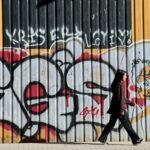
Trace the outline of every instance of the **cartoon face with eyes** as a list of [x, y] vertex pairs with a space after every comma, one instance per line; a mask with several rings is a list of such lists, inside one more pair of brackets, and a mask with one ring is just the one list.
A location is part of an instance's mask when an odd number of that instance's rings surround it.
[[[14, 92], [22, 107], [27, 118], [31, 124], [25, 129], [24, 133], [26, 136], [33, 135], [38, 131], [38, 126], [39, 122], [45, 124], [47, 124], [51, 126], [56, 128], [61, 131], [66, 131], [70, 126], [72, 122], [72, 117], [74, 114], [74, 104], [73, 95], [70, 93], [68, 93], [63, 89], [62, 84], [62, 74], [60, 69], [55, 65], [53, 61], [46, 59], [42, 57], [30, 57], [30, 59], [24, 59], [19, 65], [15, 66], [14, 71], [14, 75], [13, 88]], [[67, 119], [67, 123], [66, 125], [66, 121]]]
[[[115, 74], [115, 70], [113, 66], [112, 66], [107, 62], [101, 59], [100, 61], [99, 57], [101, 56], [97, 56], [97, 58], [91, 59], [92, 57], [88, 58], [87, 53], [84, 57], [83, 49], [83, 45], [81, 41], [74, 39], [70, 39], [66, 41], [66, 44], [60, 42], [58, 43], [58, 47], [60, 47], [60, 50], [57, 50], [55, 54], [54, 54], [52, 58], [58, 65], [62, 71], [65, 76], [64, 77], [67, 87], [72, 91], [74, 91], [74, 93], [78, 98], [78, 108], [76, 107], [78, 110], [76, 117], [76, 122], [80, 122], [85, 120], [93, 122], [92, 121], [92, 119], [91, 114], [86, 116], [84, 119], [82, 115], [79, 114], [82, 114], [83, 110], [91, 111], [93, 108], [93, 112], [97, 114], [94, 119], [95, 122], [99, 123], [99, 119], [104, 116], [106, 110], [107, 110], [106, 106], [109, 106], [109, 100], [111, 96], [110, 93], [110, 85], [112, 81]], [[65, 45], [66, 45], [66, 49], [63, 49], [65, 48], [60, 46]], [[109, 74], [111, 74], [111, 78], [110, 79]]]
[[[107, 109], [106, 106], [108, 106], [110, 94], [110, 85], [112, 81], [110, 80], [109, 79], [109, 71], [113, 76], [115, 72], [112, 66], [111, 66], [106, 62], [102, 60], [81, 60], [83, 61], [78, 61], [68, 69], [67, 74], [67, 84], [69, 88], [73, 89], [76, 94], [79, 98], [79, 110], [77, 116], [77, 121], [83, 121], [83, 116], [81, 116], [83, 109], [90, 109], [89, 111], [92, 111], [91, 109], [96, 109], [100, 111], [95, 116], [89, 115], [90, 116], [87, 115], [84, 119], [88, 121], [91, 120], [92, 122], [92, 117], [94, 117], [94, 122], [100, 123], [99, 122], [99, 120], [104, 114]], [[73, 83], [72, 79], [74, 79], [75, 84], [71, 84]], [[93, 110], [93, 112], [94, 113], [97, 110]]]

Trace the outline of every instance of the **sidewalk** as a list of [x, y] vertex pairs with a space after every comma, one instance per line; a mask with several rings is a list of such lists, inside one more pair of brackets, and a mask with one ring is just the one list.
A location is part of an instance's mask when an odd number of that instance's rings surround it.
[[75, 144], [77, 143], [69, 144], [40, 144], [36, 143], [16, 144], [1, 144], [0, 146], [0, 150], [142, 150], [140, 149], [146, 150], [150, 150], [150, 142], [142, 142], [142, 144], [135, 146], [134, 146], [129, 142], [110, 142], [106, 145], [103, 145], [97, 142], [93, 142], [95, 143], [89, 143]]

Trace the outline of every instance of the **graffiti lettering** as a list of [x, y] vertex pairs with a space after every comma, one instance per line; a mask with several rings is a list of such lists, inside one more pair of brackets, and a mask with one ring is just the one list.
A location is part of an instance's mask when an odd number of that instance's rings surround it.
[[106, 46], [107, 42], [105, 42], [109, 40], [109, 43], [111, 47], [115, 46], [116, 40], [118, 40], [118, 45], [123, 46], [123, 45], [127, 45], [131, 44], [131, 38], [132, 34], [131, 30], [124, 30], [118, 29], [118, 31], [113, 30], [112, 29], [109, 33], [107, 29], [107, 31], [100, 31], [98, 28], [97, 30], [93, 32], [92, 36], [93, 40], [92, 38], [92, 43], [90, 43], [90, 40], [89, 42], [86, 34], [84, 35], [87, 47], [97, 46], [95, 47], [104, 46], [102, 47]]
[[[69, 31], [69, 28], [64, 26], [56, 28], [55, 28], [49, 31], [48, 35], [51, 42], [52, 43], [55, 41], [60, 40], [67, 39], [71, 37], [75, 37], [82, 38], [85, 42], [86, 47], [92, 47], [90, 46], [96, 47], [103, 46], [101, 47], [105, 47], [109, 44], [107, 42], [109, 38], [109, 43], [111, 47], [115, 46], [116, 40], [117, 38], [118, 42], [119, 43], [117, 44], [122, 46], [127, 44], [127, 45], [131, 44], [131, 31], [129, 30], [124, 30], [118, 29], [118, 31], [112, 30], [110, 32], [106, 31], [100, 31], [98, 28], [96, 31], [92, 31], [92, 44], [90, 41], [87, 34], [84, 34], [83, 36], [83, 31], [81, 30], [76, 26], [75, 27], [75, 31], [73, 32]], [[25, 32], [27, 31], [14, 29], [12, 33], [7, 29], [6, 30], [6, 35], [11, 43], [15, 46], [20, 43], [23, 48], [34, 47], [39, 46], [43, 46], [46, 41], [46, 30], [41, 28], [35, 30], [31, 27], [28, 32], [28, 33]]]
[[10, 41], [10, 43], [11, 41], [13, 45], [15, 45], [19, 43], [21, 43], [23, 47], [28, 48], [30, 45], [30, 47], [41, 46], [45, 43], [45, 30], [41, 29], [36, 29], [35, 31], [32, 27], [29, 29], [29, 33], [27, 36], [24, 30], [19, 30], [18, 32], [15, 28], [12, 33], [12, 34], [10, 33], [8, 29], [6, 29], [6, 34], [8, 37]]
[[134, 59], [133, 61], [133, 65], [138, 64], [141, 62], [142, 63], [147, 63], [145, 64], [150, 65], [150, 60], [143, 59], [143, 60], [139, 58], [138, 59]]
[[82, 31], [79, 30], [77, 26], [75, 26], [75, 33], [69, 31], [69, 28], [68, 28], [64, 26], [61, 27], [63, 28], [57, 28], [50, 31], [50, 37], [52, 42], [58, 40], [59, 39], [63, 39], [75, 36], [76, 37], [81, 37], [82, 35]]
[[90, 107], [85, 107], [81, 113], [79, 114], [82, 115], [85, 119], [88, 115], [97, 116], [100, 110], [99, 109], [99, 108], [92, 106]]

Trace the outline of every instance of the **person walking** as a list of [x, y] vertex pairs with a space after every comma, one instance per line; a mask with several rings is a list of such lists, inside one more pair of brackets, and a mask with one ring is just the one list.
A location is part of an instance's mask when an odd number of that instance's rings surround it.
[[134, 106], [135, 106], [135, 103], [134, 103], [128, 99], [124, 96], [124, 92], [122, 86], [122, 82], [125, 77], [126, 79], [126, 71], [119, 69], [116, 74], [114, 79], [111, 85], [111, 89], [113, 94], [111, 103], [109, 108], [107, 112], [107, 113], [111, 114], [110, 119], [108, 123], [105, 127], [101, 135], [98, 140], [103, 143], [106, 143], [107, 139], [107, 137], [110, 132], [114, 126], [117, 120], [118, 119], [119, 119], [121, 123], [124, 127], [129, 135], [132, 141], [133, 145], [141, 144], [140, 143], [144, 140], [142, 139], [141, 139], [133, 129], [127, 113], [126, 108], [127, 105]]

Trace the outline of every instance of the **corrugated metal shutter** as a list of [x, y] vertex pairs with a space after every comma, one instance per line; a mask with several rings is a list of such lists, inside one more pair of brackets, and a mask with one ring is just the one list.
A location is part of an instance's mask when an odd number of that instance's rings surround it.
[[[129, 116], [133, 127], [140, 137], [148, 141], [150, 138], [148, 125], [150, 120], [149, 116], [150, 112], [149, 102], [150, 90], [150, 56], [149, 49], [150, 45], [149, 41], [150, 37], [150, 33], [148, 29], [149, 22], [148, 15], [150, 5], [148, 0], [57, 0], [4, 0], [0, 2], [0, 17], [1, 21], [0, 28], [0, 100], [0, 143], [33, 142], [93, 142], [97, 140], [110, 117], [107, 111], [110, 105], [112, 94], [110, 87], [118, 68], [128, 71], [128, 79], [124, 80], [125, 95], [132, 101], [136, 103], [136, 107], [128, 107]], [[107, 140], [116, 141], [126, 141], [130, 140], [128, 135], [118, 120]]]

